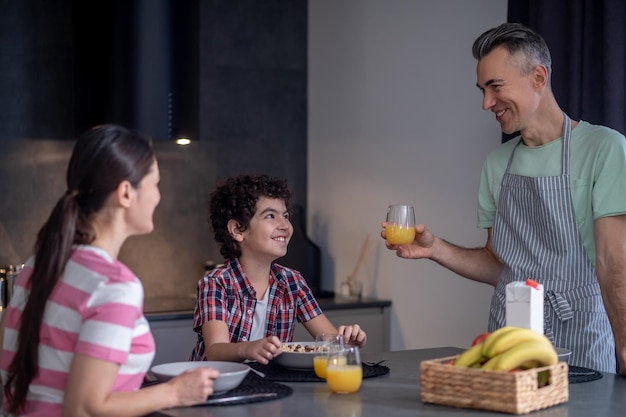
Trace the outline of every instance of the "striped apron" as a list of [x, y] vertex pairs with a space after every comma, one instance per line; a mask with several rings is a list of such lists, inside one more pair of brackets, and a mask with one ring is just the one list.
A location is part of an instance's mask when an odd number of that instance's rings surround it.
[[565, 115], [562, 146], [562, 172], [560, 176], [548, 177], [526, 177], [509, 173], [516, 147], [511, 154], [502, 182], [492, 233], [492, 248], [504, 265], [503, 271], [492, 298], [488, 325], [490, 332], [505, 325], [505, 288], [508, 283], [532, 278], [544, 286], [544, 332], [555, 346], [572, 350], [569, 364], [612, 373], [616, 373], [616, 361], [613, 335], [603, 303], [594, 267], [588, 258], [580, 237], [570, 193], [569, 158], [571, 123], [569, 117]]

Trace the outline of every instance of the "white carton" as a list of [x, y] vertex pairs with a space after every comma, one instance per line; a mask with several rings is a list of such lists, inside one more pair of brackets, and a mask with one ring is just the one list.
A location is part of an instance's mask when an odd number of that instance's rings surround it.
[[530, 279], [525, 281], [517, 281], [507, 284], [506, 289], [506, 325], [520, 327], [529, 328], [543, 334], [544, 330], [543, 307], [543, 301], [544, 295], [543, 286]]

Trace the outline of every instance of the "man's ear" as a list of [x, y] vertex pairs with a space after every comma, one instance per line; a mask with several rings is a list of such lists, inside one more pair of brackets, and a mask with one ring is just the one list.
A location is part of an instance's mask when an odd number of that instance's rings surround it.
[[240, 242], [243, 240], [243, 233], [240, 225], [236, 220], [232, 219], [227, 223], [227, 228], [231, 236], [235, 241]]
[[116, 197], [118, 202], [122, 207], [126, 208], [130, 207], [133, 189], [132, 184], [126, 180], [121, 182], [118, 186], [116, 190]]
[[534, 84], [536, 88], [545, 88], [548, 84], [548, 71], [546, 65], [536, 65], [533, 69]]

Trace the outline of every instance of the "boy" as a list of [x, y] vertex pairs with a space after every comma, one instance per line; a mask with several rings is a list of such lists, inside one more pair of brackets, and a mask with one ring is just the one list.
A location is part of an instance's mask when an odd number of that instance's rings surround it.
[[300, 321], [312, 336], [323, 333], [340, 333], [346, 342], [362, 347], [366, 342], [366, 334], [357, 324], [336, 328], [323, 313], [301, 274], [296, 271], [277, 264], [275, 260], [285, 255], [293, 230], [289, 217], [291, 193], [285, 180], [262, 175], [240, 175], [226, 180], [210, 195], [209, 220], [225, 261], [224, 265], [210, 271], [198, 284], [197, 300], [194, 315], [194, 329], [199, 335], [190, 360], [256, 361], [263, 364], [282, 353], [281, 344], [292, 340], [296, 323]]

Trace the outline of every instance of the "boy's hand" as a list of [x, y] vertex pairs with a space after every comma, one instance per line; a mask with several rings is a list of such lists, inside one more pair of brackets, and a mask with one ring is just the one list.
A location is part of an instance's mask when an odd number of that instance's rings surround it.
[[262, 364], [268, 364], [270, 360], [282, 353], [281, 343], [278, 337], [274, 336], [265, 337], [267, 338], [245, 343], [244, 357], [248, 360], [256, 361]]
[[344, 337], [344, 342], [348, 344], [357, 346], [361, 348], [366, 345], [367, 337], [366, 333], [362, 330], [358, 324], [352, 325], [341, 325], [338, 329], [338, 333]]

